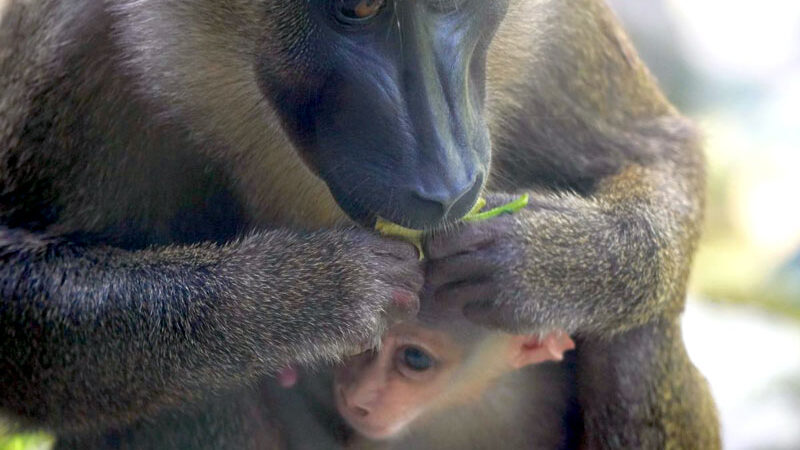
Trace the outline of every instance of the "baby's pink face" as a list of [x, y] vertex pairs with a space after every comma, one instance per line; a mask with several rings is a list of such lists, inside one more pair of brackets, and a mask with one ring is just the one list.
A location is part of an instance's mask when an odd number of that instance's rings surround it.
[[408, 324], [401, 324], [392, 328], [383, 341], [381, 349], [366, 352], [350, 358], [334, 372], [334, 394], [338, 410], [357, 432], [371, 439], [385, 439], [396, 435], [431, 407], [443, 393], [462, 359], [462, 350], [446, 333]]
[[553, 333], [541, 339], [523, 336], [499, 335], [488, 338], [478, 347], [471, 349], [472, 361], [478, 360], [477, 366], [471, 366], [472, 372], [464, 372], [467, 349], [446, 332], [416, 324], [405, 323], [394, 326], [385, 336], [380, 349], [366, 352], [348, 359], [334, 371], [334, 397], [339, 413], [359, 434], [372, 439], [387, 439], [399, 434], [419, 417], [436, 408], [477, 397], [501, 374], [532, 364], [561, 359], [564, 351], [574, 348], [572, 340], [564, 333]]

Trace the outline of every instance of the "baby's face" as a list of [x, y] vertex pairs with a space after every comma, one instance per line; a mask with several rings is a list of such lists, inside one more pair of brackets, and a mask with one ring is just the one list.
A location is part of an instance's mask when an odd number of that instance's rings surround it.
[[385, 439], [400, 433], [409, 424], [435, 404], [446, 389], [463, 358], [463, 349], [445, 332], [413, 324], [400, 324], [393, 327], [384, 338], [380, 349], [368, 351], [350, 358], [336, 369], [334, 377], [334, 394], [337, 407], [340, 413], [360, 434], [373, 439]]
[[[471, 339], [457, 339], [450, 332], [432, 325], [416, 322], [394, 325], [384, 338], [381, 348], [362, 353], [346, 360], [334, 373], [334, 396], [339, 413], [359, 434], [372, 439], [388, 439], [401, 433], [420, 416], [438, 409], [479, 399], [483, 392], [503, 374], [532, 364], [561, 360], [565, 351], [574, 348], [574, 342], [565, 334], [557, 331], [542, 337], [494, 334], [477, 330]], [[449, 327], [458, 325], [450, 322]], [[461, 334], [466, 329], [458, 329]]]

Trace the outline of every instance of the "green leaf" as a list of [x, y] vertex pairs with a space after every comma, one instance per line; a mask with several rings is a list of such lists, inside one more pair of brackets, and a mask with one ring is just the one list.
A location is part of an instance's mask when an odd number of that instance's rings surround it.
[[[486, 220], [496, 217], [503, 214], [512, 214], [517, 212], [526, 207], [529, 201], [529, 195], [525, 194], [520, 198], [508, 203], [484, 212], [479, 212], [486, 206], [486, 200], [480, 197], [471, 210], [462, 220], [466, 222], [474, 222]], [[424, 259], [424, 254], [422, 248], [423, 231], [407, 228], [391, 222], [379, 217], [376, 222], [375, 228], [381, 235], [403, 239], [414, 245], [419, 252], [420, 260]]]

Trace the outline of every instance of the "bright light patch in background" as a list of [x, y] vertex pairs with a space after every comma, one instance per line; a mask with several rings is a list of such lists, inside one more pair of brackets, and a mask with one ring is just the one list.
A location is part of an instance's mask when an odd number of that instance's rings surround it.
[[800, 205], [800, 179], [797, 175], [797, 166], [792, 167], [785, 165], [781, 167], [772, 166], [763, 167], [758, 175], [750, 177], [743, 176], [740, 180], [742, 191], [742, 203], [738, 211], [740, 223], [745, 225], [749, 240], [769, 254], [779, 260], [790, 257], [790, 253], [800, 242], [800, 206], [788, 206], [784, 197], [788, 191], [798, 194], [795, 205]]
[[[797, 147], [782, 140], [772, 141], [766, 136], [754, 136], [753, 130], [737, 126], [738, 120], [727, 117], [710, 114], [700, 121], [707, 140], [707, 156], [718, 164], [726, 166], [731, 173], [725, 189], [730, 193], [728, 207], [736, 217], [733, 224], [738, 235], [766, 258], [779, 262], [788, 257], [791, 252], [800, 246], [800, 207], [793, 207], [786, 202], [796, 194], [795, 204], [800, 204], [800, 177], [797, 173], [800, 162], [800, 139], [796, 139]], [[776, 123], [780, 121], [779, 114], [774, 114]], [[763, 112], [761, 116], [774, 116], [768, 112]], [[800, 96], [795, 106], [800, 105]]]
[[751, 76], [768, 78], [800, 58], [796, 43], [800, 36], [798, 32], [800, 21], [800, 0], [763, 0], [756, 2], [749, 0], [669, 0], [681, 25], [692, 37], [702, 36], [702, 39], [691, 39], [686, 48], [703, 65], [710, 69], [727, 71], [731, 76]]
[[707, 153], [713, 166], [731, 168], [726, 187], [735, 217], [734, 226], [748, 249], [755, 257], [774, 260], [776, 265], [800, 244], [800, 207], [790, 206], [800, 204], [800, 177], [796, 174], [800, 163], [800, 0], [763, 0], [757, 3], [747, 0], [667, 0], [677, 28], [678, 44], [691, 65], [708, 77], [707, 83], [719, 92], [699, 107], [699, 120], [704, 126], [708, 138]]
[[691, 359], [709, 381], [721, 415], [725, 448], [729, 450], [743, 450], [767, 448], [778, 449], [795, 449], [800, 439], [800, 396], [786, 396], [785, 384], [800, 383], [795, 374], [800, 373], [800, 360], [790, 355], [800, 355], [800, 329], [788, 319], [780, 321], [755, 309], [736, 309], [703, 303], [689, 302], [683, 321], [684, 336]]

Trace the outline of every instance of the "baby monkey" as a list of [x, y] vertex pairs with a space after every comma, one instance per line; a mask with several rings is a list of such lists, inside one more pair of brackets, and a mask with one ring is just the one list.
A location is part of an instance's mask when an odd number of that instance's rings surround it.
[[548, 361], [562, 361], [564, 352], [574, 348], [574, 342], [563, 332], [555, 332], [542, 336], [516, 336], [496, 334], [467, 338], [448, 331], [442, 327], [430, 328], [417, 323], [403, 323], [394, 326], [384, 338], [381, 347], [350, 358], [334, 370], [334, 397], [338, 411], [354, 430], [365, 437], [378, 440], [389, 439], [400, 435], [420, 419], [441, 413], [449, 409], [481, 401], [487, 392], [507, 374], [527, 366]]
[[557, 365], [575, 345], [570, 337], [560, 330], [538, 335], [510, 335], [492, 331], [470, 323], [459, 311], [430, 311], [431, 303], [424, 302], [417, 320], [394, 324], [384, 336], [379, 347], [348, 358], [328, 372], [300, 378], [294, 369], [287, 369], [278, 376], [278, 383], [285, 388], [282, 395], [298, 395], [304, 398], [303, 402], [277, 401], [284, 405], [303, 403], [309, 408], [304, 412], [286, 411], [289, 416], [284, 425], [290, 448], [407, 449], [554, 449], [571, 447], [576, 436], [571, 436], [576, 412], [571, 398], [574, 387], [567, 361]]
[[[349, 358], [333, 370], [333, 401], [338, 412], [354, 431], [346, 446], [353, 448], [484, 448], [502, 441], [505, 448], [557, 448], [564, 445], [564, 421], [568, 414], [568, 391], [565, 373], [560, 365], [538, 363], [562, 361], [565, 352], [576, 347], [571, 338], [560, 330], [541, 335], [511, 335], [494, 332], [471, 324], [460, 313], [430, 315], [422, 311], [419, 319], [394, 325], [385, 335], [380, 347]], [[528, 429], [509, 429], [521, 423], [531, 424]], [[530, 418], [520, 423], [520, 415]]]

